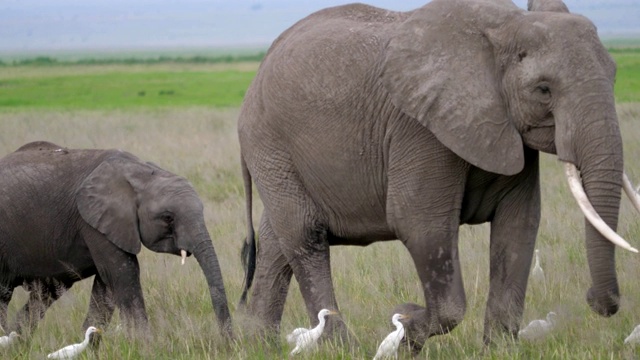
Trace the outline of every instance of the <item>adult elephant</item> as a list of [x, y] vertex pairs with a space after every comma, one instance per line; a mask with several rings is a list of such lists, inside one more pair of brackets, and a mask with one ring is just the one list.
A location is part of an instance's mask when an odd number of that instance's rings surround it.
[[143, 243], [151, 251], [180, 255], [184, 258], [193, 254], [204, 272], [215, 312], [223, 334], [231, 336], [231, 321], [223, 281], [215, 251], [205, 225], [202, 202], [187, 180], [120, 150], [67, 149], [48, 142], [33, 142], [25, 145], [0, 160], [0, 280], [0, 324], [7, 330], [7, 308], [15, 287], [22, 286], [30, 292], [29, 300], [18, 313], [16, 328], [21, 334], [31, 333], [49, 306], [77, 281], [95, 275], [88, 314], [83, 326], [107, 326], [117, 305], [128, 329], [148, 333], [148, 321], [140, 281], [140, 270], [137, 257]]
[[[463, 318], [466, 306], [458, 252], [458, 225], [490, 222], [490, 286], [485, 319], [484, 341], [496, 330], [516, 336], [522, 316], [528, 275], [540, 218], [539, 151], [555, 154], [566, 164], [572, 185], [592, 223], [586, 223], [586, 245], [592, 282], [586, 299], [593, 310], [607, 317], [618, 312], [619, 292], [615, 271], [614, 246], [597, 228], [618, 244], [635, 251], [615, 233], [623, 181], [623, 150], [612, 90], [617, 67], [598, 38], [595, 26], [585, 17], [568, 13], [561, 1], [530, 2], [539, 12], [523, 11], [507, 0], [435, 0], [412, 12], [394, 12], [360, 4], [329, 8], [310, 15], [289, 28], [272, 44], [247, 94], [237, 121], [248, 204], [249, 235], [243, 251], [248, 269], [243, 303], [253, 279], [254, 286], [248, 311], [273, 329], [278, 329], [292, 273], [297, 279], [311, 320], [321, 308], [337, 308], [330, 272], [330, 245], [364, 245], [399, 238], [410, 252], [423, 287], [427, 308], [413, 304], [400, 305], [397, 311], [411, 314], [407, 336], [418, 349], [429, 336], [450, 332]], [[257, 255], [251, 222], [251, 177], [264, 203]], [[336, 317], [328, 320], [328, 329], [346, 334], [343, 321]]]

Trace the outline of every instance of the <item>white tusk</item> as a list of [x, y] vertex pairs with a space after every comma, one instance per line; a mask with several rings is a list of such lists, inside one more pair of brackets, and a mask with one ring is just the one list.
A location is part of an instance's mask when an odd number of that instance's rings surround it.
[[637, 190], [634, 189], [633, 185], [628, 177], [626, 173], [623, 173], [623, 187], [625, 192], [636, 209], [640, 212], [640, 194], [638, 194]]
[[565, 171], [571, 191], [583, 213], [588, 220], [602, 235], [614, 244], [632, 252], [638, 253], [638, 250], [634, 248], [607, 225], [601, 218], [590, 202], [583, 188], [578, 170], [573, 164], [566, 162], [565, 165]]
[[182, 250], [180, 251], [181, 255], [181, 265], [184, 265], [185, 263], [186, 258], [187, 256], [187, 252], [184, 250]]

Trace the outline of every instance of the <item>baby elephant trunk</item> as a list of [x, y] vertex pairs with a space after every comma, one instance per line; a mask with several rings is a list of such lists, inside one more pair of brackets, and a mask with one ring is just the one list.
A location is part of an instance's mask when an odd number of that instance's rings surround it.
[[197, 240], [196, 245], [191, 249], [187, 249], [193, 253], [205, 276], [208, 285], [213, 307], [218, 320], [221, 331], [223, 335], [230, 338], [233, 336], [232, 329], [232, 323], [227, 301], [223, 280], [216, 253], [211, 240], [205, 228], [195, 227], [187, 227], [191, 229], [199, 229], [193, 238]]

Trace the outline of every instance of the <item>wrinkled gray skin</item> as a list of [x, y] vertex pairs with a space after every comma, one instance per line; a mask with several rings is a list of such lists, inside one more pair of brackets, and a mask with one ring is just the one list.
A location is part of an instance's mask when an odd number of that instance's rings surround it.
[[[406, 336], [417, 350], [429, 336], [447, 333], [464, 318], [466, 302], [458, 254], [458, 225], [490, 222], [490, 285], [485, 318], [484, 340], [489, 342], [494, 332], [516, 336], [522, 316], [528, 275], [540, 219], [539, 150], [578, 166], [589, 199], [605, 222], [615, 230], [618, 220], [623, 164], [622, 144], [614, 102], [613, 88], [616, 66], [598, 38], [594, 25], [584, 17], [562, 11], [529, 13], [504, 0], [436, 0], [411, 12], [394, 12], [359, 4], [329, 8], [310, 15], [284, 32], [271, 46], [247, 94], [239, 117], [238, 128], [247, 190], [252, 177], [265, 207], [260, 224], [256, 264], [251, 224], [245, 248], [247, 291], [255, 274], [248, 312], [262, 321], [267, 329], [278, 330], [291, 276], [296, 275], [311, 321], [321, 308], [337, 309], [330, 268], [330, 245], [363, 245], [399, 238], [411, 254], [423, 288], [427, 308], [413, 304], [400, 305], [394, 312], [410, 314]], [[606, 317], [618, 311], [619, 293], [615, 269], [614, 246], [586, 222], [586, 246], [592, 282], [586, 299], [593, 310]], [[339, 317], [331, 317], [326, 330], [346, 336], [346, 326]], [[563, 10], [564, 4], [552, 1], [532, 2], [533, 8]]]
[[[64, 149], [47, 141], [27, 144], [0, 160], [0, 291], [0, 325], [24, 335], [32, 333], [48, 307], [77, 281], [95, 275], [88, 312], [83, 328], [90, 326], [105, 327], [110, 322], [115, 306], [119, 308], [121, 317], [129, 330], [149, 334], [148, 323], [140, 281], [140, 270], [137, 257], [143, 243], [151, 251], [179, 255], [182, 249], [195, 256], [206, 277], [214, 309], [223, 333], [231, 337], [231, 320], [218, 261], [203, 218], [203, 205], [192, 186], [185, 179], [119, 150], [82, 150]], [[30, 294], [28, 302], [18, 313], [15, 326], [7, 327], [7, 307], [16, 286], [23, 286]]]

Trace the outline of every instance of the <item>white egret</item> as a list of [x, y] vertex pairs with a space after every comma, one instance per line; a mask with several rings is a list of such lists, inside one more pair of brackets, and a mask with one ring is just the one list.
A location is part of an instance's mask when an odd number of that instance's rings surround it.
[[379, 346], [376, 354], [373, 360], [377, 360], [392, 357], [397, 359], [397, 351], [399, 347], [400, 342], [404, 336], [404, 327], [400, 320], [409, 318], [409, 316], [402, 314], [397, 313], [392, 316], [392, 323], [396, 326], [396, 330], [387, 335], [384, 339]]
[[52, 353], [48, 354], [47, 359], [73, 359], [85, 350], [89, 343], [90, 339], [90, 335], [93, 333], [101, 333], [101, 330], [95, 327], [91, 326], [86, 329], [84, 341], [81, 343], [70, 345], [63, 348]]
[[534, 340], [539, 339], [547, 335], [555, 326], [555, 322], [556, 312], [549, 312], [546, 317], [546, 320], [534, 320], [529, 323], [525, 328], [521, 329], [518, 333], [518, 338], [526, 340]]
[[535, 261], [534, 266], [531, 273], [533, 280], [537, 282], [538, 283], [542, 283], [545, 295], [546, 293], [546, 281], [545, 277], [544, 272], [540, 264], [539, 254], [539, 250], [537, 248], [535, 251]]
[[635, 344], [640, 343], [640, 325], [636, 326], [630, 335], [624, 340], [624, 344]]
[[535, 260], [534, 267], [532, 270], [532, 276], [535, 280], [539, 281], [544, 282], [545, 278], [544, 272], [540, 264], [539, 255], [539, 251], [537, 248], [535, 251]]
[[9, 335], [3, 336], [0, 337], [0, 348], [6, 348], [8, 347], [16, 341], [19, 336], [18, 332], [12, 331]]
[[301, 328], [297, 328], [290, 333], [286, 337], [288, 343], [297, 345], [294, 348], [289, 355], [294, 355], [309, 349], [315, 345], [320, 337], [324, 329], [326, 316], [336, 314], [338, 313], [327, 309], [322, 309], [318, 314], [319, 325], [311, 329]]

